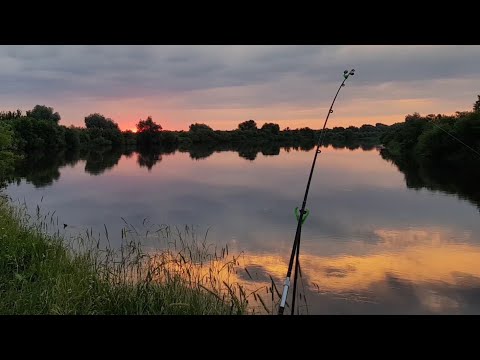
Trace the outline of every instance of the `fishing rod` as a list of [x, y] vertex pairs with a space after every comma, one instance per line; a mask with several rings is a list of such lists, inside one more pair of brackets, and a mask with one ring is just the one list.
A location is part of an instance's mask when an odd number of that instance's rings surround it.
[[349, 71], [345, 70], [343, 74], [344, 79], [338, 89], [329, 109], [322, 129], [318, 140], [313, 161], [308, 180], [302, 205], [300, 211], [298, 211], [298, 207], [295, 208], [295, 213], [297, 220], [297, 227], [291, 254], [289, 264], [282, 295], [278, 311], [279, 316], [283, 314], [290, 285], [290, 280], [294, 261], [295, 259], [295, 271], [293, 289], [292, 305], [291, 310], [291, 315], [294, 315], [295, 296], [296, 294], [297, 280], [299, 269], [299, 256], [301, 232], [302, 226], [309, 214], [309, 210], [305, 209], [312, 177], [318, 155], [321, 151], [320, 148], [323, 143], [324, 133], [330, 114], [333, 113], [333, 107], [341, 88], [345, 86], [345, 83], [349, 76], [354, 76], [355, 70], [353, 69]]

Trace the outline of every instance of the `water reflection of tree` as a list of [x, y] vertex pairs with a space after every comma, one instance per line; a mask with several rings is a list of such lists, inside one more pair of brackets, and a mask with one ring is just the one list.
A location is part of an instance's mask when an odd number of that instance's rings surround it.
[[16, 161], [12, 176], [9, 177], [9, 183], [15, 182], [18, 183], [23, 179], [31, 183], [36, 187], [43, 187], [48, 186], [59, 180], [60, 176], [60, 169], [66, 166], [75, 166], [79, 160], [86, 160], [85, 172], [94, 175], [99, 175], [112, 168], [117, 165], [122, 155], [126, 150], [121, 147], [106, 147], [108, 148], [86, 149], [78, 149], [55, 152], [33, 152], [28, 154], [23, 158]]
[[149, 172], [156, 164], [162, 160], [162, 155], [167, 154], [171, 154], [176, 152], [177, 148], [175, 144], [169, 144], [162, 146], [158, 145], [139, 147], [137, 151], [137, 164], [141, 167], [147, 167]]
[[[80, 160], [86, 160], [85, 171], [92, 175], [100, 175], [117, 165], [123, 154], [128, 158], [136, 154], [139, 167], [146, 167], [149, 171], [162, 160], [162, 155], [173, 153], [178, 150], [189, 153], [190, 158], [197, 160], [207, 158], [215, 152], [230, 151], [237, 152], [240, 157], [253, 162], [260, 152], [263, 156], [278, 156], [282, 147], [287, 152], [293, 149], [307, 151], [311, 150], [316, 144], [311, 141], [304, 141], [294, 145], [283, 144], [279, 142], [268, 141], [259, 144], [227, 143], [212, 145], [204, 145], [192, 144], [179, 147], [175, 144], [153, 146], [134, 148], [117, 147], [83, 148], [58, 152], [45, 153], [41, 152], [28, 154], [23, 160], [17, 161], [13, 176], [7, 177], [7, 181], [11, 182], [25, 179], [37, 187], [49, 186], [60, 178], [60, 169], [65, 166], [74, 166]], [[360, 147], [365, 150], [373, 148], [373, 144], [353, 142], [348, 143], [337, 141], [332, 145], [336, 148], [356, 148]]]
[[32, 152], [22, 159], [16, 162], [12, 181], [14, 181], [18, 184], [23, 179], [32, 184], [38, 188], [48, 186], [52, 184], [60, 178], [60, 168], [68, 165], [73, 166], [78, 161], [79, 157], [78, 152], [64, 151], [59, 152], [51, 152], [47, 153], [41, 152]]
[[111, 169], [117, 165], [123, 153], [123, 149], [119, 147], [110, 147], [106, 148], [101, 148], [89, 150], [85, 155], [86, 160], [85, 169], [86, 172], [92, 175], [99, 175], [104, 173], [107, 169]]
[[380, 151], [382, 158], [394, 164], [404, 175], [407, 188], [420, 189], [424, 188], [433, 191], [440, 191], [449, 194], [454, 194], [461, 198], [469, 201], [475, 205], [480, 209], [480, 191], [478, 185], [480, 182], [480, 167], [464, 167], [460, 166], [454, 167], [442, 167], [431, 165], [424, 163], [420, 164], [413, 159], [396, 157], [390, 154], [385, 150]]
[[258, 152], [258, 149], [252, 148], [243, 148], [238, 150], [238, 155], [243, 158], [251, 161], [255, 160]]
[[207, 158], [213, 154], [215, 150], [215, 147], [211, 146], [199, 146], [193, 145], [187, 150], [188, 149], [184, 149], [189, 152], [189, 155], [191, 159], [198, 160]]
[[140, 167], [146, 167], [150, 171], [156, 163], [162, 160], [162, 157], [160, 152], [148, 151], [150, 152], [139, 152], [137, 155], [137, 162]]

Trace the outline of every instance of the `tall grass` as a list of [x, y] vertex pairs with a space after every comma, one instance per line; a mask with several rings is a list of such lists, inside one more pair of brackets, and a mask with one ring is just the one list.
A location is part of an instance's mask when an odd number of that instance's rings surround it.
[[[127, 224], [122, 231], [122, 245], [115, 249], [110, 246], [102, 247], [99, 239], [94, 237], [92, 231], [76, 235], [67, 242], [58, 231], [52, 235], [51, 226], [56, 225], [53, 216], [41, 216], [37, 206], [37, 216], [32, 219], [24, 207], [14, 206], [5, 199], [0, 197], [0, 314], [244, 314], [249, 313], [249, 299], [260, 300], [266, 312], [270, 312], [262, 299], [255, 294], [261, 289], [249, 290], [237, 282], [232, 281], [231, 275], [239, 269], [239, 258], [228, 253], [228, 247], [219, 249], [206, 243], [206, 238], [200, 241], [187, 226], [183, 231], [164, 226], [146, 233], [145, 237], [155, 236], [166, 244], [162, 250], [145, 249], [141, 244], [140, 236], [134, 227]], [[109, 243], [109, 232], [105, 227], [105, 237]]]

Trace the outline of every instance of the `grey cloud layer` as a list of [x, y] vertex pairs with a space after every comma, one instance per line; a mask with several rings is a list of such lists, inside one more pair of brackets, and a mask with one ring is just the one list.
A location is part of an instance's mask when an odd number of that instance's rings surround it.
[[[150, 96], [178, 96], [183, 106], [227, 107], [232, 106], [265, 106], [285, 102], [302, 106], [329, 99], [332, 86], [341, 79], [342, 71], [346, 68], [356, 67], [358, 76], [352, 84], [363, 97], [373, 96], [383, 84], [398, 83], [397, 89], [402, 87], [408, 89], [410, 83], [432, 83], [441, 79], [480, 79], [480, 46], [0, 46], [0, 98], [47, 96], [107, 99]], [[425, 97], [445, 96], [435, 94], [432, 89], [425, 85]]]

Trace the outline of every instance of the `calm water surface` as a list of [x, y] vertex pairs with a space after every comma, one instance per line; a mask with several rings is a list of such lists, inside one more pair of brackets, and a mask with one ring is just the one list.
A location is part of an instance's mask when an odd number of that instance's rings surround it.
[[[303, 307], [301, 312], [313, 314], [436, 314], [480, 313], [480, 231], [479, 210], [473, 203], [439, 191], [407, 189], [404, 176], [395, 165], [382, 159], [378, 151], [335, 149], [330, 147], [323, 150], [318, 162], [310, 193], [308, 206], [310, 213], [302, 232], [301, 261], [308, 308]], [[293, 209], [301, 203], [314, 151], [281, 151], [278, 156], [259, 155], [252, 161], [242, 158], [235, 152], [217, 152], [205, 159], [193, 160], [187, 152], [161, 155], [151, 169], [139, 165], [142, 161], [136, 153], [121, 157], [117, 164], [96, 175], [91, 171], [86, 171], [86, 160], [81, 160], [59, 168], [57, 179], [47, 186], [35, 186], [27, 180], [8, 186], [7, 193], [15, 200], [25, 201], [31, 209], [40, 204], [44, 211], [57, 212], [60, 223], [69, 224], [65, 231], [80, 232], [87, 228], [101, 230], [106, 225], [109, 230], [111, 243], [121, 242], [120, 230], [124, 225], [122, 217], [129, 223], [140, 226], [146, 217], [152, 223], [183, 226], [192, 224], [203, 235], [209, 228], [208, 238], [211, 242], [228, 245], [232, 252], [245, 252], [244, 264], [259, 283], [268, 279], [270, 273], [280, 286], [286, 272], [296, 225]], [[238, 272], [240, 280], [248, 280], [248, 275]]]

